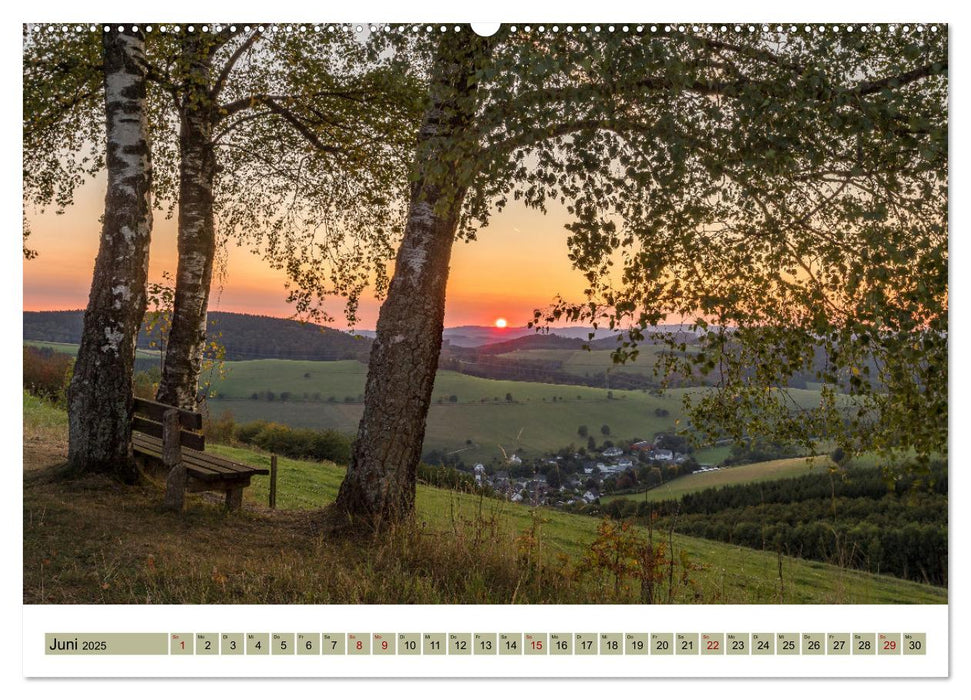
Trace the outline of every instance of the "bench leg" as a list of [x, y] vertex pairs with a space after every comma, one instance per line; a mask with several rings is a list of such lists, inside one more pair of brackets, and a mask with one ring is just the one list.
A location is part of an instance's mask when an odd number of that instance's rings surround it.
[[167, 510], [178, 512], [182, 511], [184, 507], [185, 492], [187, 479], [187, 473], [183, 464], [177, 463], [168, 473], [166, 481], [166, 489], [164, 497], [163, 507]]
[[231, 511], [235, 511], [240, 509], [242, 504], [243, 487], [233, 487], [226, 490], [226, 499], [225, 501], [227, 509]]

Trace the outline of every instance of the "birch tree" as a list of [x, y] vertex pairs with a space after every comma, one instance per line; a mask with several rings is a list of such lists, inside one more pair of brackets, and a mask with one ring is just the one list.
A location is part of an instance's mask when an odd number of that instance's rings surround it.
[[[364, 411], [350, 466], [336, 508], [379, 527], [412, 512], [417, 464], [440, 346], [449, 256], [454, 239], [470, 238], [512, 197], [542, 210], [550, 200], [565, 204], [573, 220], [567, 225], [571, 259], [590, 281], [586, 301], [556, 303], [536, 321], [591, 321], [628, 330], [618, 358], [631, 355], [652, 326], [676, 318], [701, 334], [700, 352], [678, 347], [677, 361], [720, 373], [716, 389], [690, 411], [712, 431], [744, 429], [798, 439], [832, 439], [858, 449], [877, 448], [925, 456], [946, 448], [947, 241], [946, 34], [942, 27], [786, 27], [593, 27], [506, 29], [495, 40], [449, 31], [411, 49], [432, 57], [425, 111], [415, 156], [408, 218], [370, 359]], [[810, 367], [820, 346], [827, 356], [820, 404], [795, 411], [778, 388], [795, 372]]]
[[[154, 136], [156, 201], [171, 204], [178, 217], [179, 252], [173, 315], [157, 398], [163, 402], [194, 410], [206, 343], [206, 315], [219, 242], [245, 245], [295, 280], [289, 294], [298, 314], [329, 320], [321, 305], [328, 294], [346, 297], [348, 321], [353, 322], [361, 289], [370, 284], [385, 287], [384, 262], [390, 258], [404, 212], [408, 152], [417, 124], [418, 94], [405, 66], [391, 66], [378, 45], [359, 42], [345, 25], [241, 25], [155, 25], [147, 43], [150, 127]], [[62, 209], [71, 203], [76, 186], [103, 168], [98, 107], [93, 97], [100, 69], [100, 49], [85, 26], [49, 25], [36, 28], [25, 48], [25, 203]], [[29, 257], [26, 221], [23, 252]]]
[[[376, 260], [388, 256], [379, 246], [361, 244], [371, 230], [384, 231], [395, 212], [395, 199], [386, 193], [402, 186], [405, 172], [400, 143], [410, 132], [408, 85], [380, 67], [380, 60], [342, 26], [327, 31], [306, 25], [188, 27], [157, 40], [152, 55], [153, 79], [170, 98], [178, 119], [178, 235], [179, 257], [173, 314], [157, 400], [194, 410], [206, 341], [206, 317], [216, 255], [218, 215], [226, 239], [238, 237], [301, 281], [298, 311], [314, 308], [311, 300], [334, 290], [354, 299], [368, 272], [379, 270]], [[325, 240], [312, 234], [326, 226]], [[350, 248], [342, 251], [340, 244], [350, 241]], [[330, 271], [329, 282], [321, 267]]]
[[126, 27], [123, 32], [113, 27], [103, 35], [103, 86], [105, 117], [105, 160], [108, 176], [102, 232], [89, 301], [84, 317], [84, 329], [68, 394], [69, 440], [69, 468], [77, 473], [104, 472], [130, 483], [138, 478], [131, 451], [132, 380], [136, 340], [145, 310], [145, 292], [152, 221], [152, 165], [147, 131], [145, 46], [142, 32]]

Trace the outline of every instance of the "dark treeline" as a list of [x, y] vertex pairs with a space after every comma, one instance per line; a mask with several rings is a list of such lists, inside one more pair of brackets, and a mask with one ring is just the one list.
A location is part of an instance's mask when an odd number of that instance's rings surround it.
[[602, 507], [604, 512], [615, 517], [659, 518], [656, 527], [675, 527], [679, 533], [870, 571], [938, 585], [947, 585], [947, 466], [939, 462], [925, 475], [909, 475], [888, 485], [879, 469], [852, 470], [845, 478], [827, 472], [768, 482], [730, 486], [688, 494], [678, 500], [655, 502], [615, 501]]
[[[372, 340], [313, 324], [264, 316], [211, 311], [208, 315], [208, 339], [223, 347], [226, 360], [242, 360], [276, 358], [282, 359], [327, 361], [353, 359], [366, 361]], [[51, 311], [47, 312], [23, 312], [24, 339], [68, 343], [79, 343], [82, 327], [83, 311]], [[138, 348], [159, 348], [164, 324], [156, 324], [150, 330], [148, 317], [138, 337]]]

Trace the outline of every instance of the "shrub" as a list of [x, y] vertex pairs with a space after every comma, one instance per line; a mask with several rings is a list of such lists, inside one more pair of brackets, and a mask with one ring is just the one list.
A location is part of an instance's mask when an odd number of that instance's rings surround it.
[[339, 464], [346, 464], [350, 462], [352, 441], [349, 436], [334, 430], [321, 430], [316, 432], [313, 442], [313, 448], [315, 457], [320, 460], [329, 460]]
[[154, 400], [160, 379], [160, 372], [157, 367], [147, 372], [141, 371], [136, 373], [133, 378], [133, 393], [136, 397], [144, 399]]
[[267, 425], [267, 421], [257, 420], [240, 425], [236, 431], [236, 439], [245, 444], [254, 444], [254, 437]]
[[218, 443], [229, 444], [233, 442], [236, 437], [236, 425], [232, 412], [227, 410], [222, 412], [217, 418], [207, 417], [203, 425], [203, 430], [207, 439]]
[[66, 353], [57, 352], [50, 348], [37, 348], [30, 346], [23, 346], [23, 388], [34, 394], [63, 405], [66, 399], [66, 389], [73, 371], [74, 358]]
[[239, 426], [236, 430], [236, 439], [242, 443], [256, 446], [264, 450], [295, 459], [328, 460], [344, 464], [349, 463], [351, 451], [351, 438], [335, 430], [318, 430], [299, 428], [295, 429], [285, 425], [263, 421], [255, 421]]

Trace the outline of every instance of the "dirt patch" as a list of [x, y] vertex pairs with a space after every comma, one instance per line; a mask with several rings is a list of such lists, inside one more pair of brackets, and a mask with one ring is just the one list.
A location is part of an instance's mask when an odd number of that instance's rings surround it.
[[63, 466], [67, 460], [67, 445], [63, 439], [40, 435], [36, 436], [29, 436], [25, 435], [23, 443], [23, 464], [25, 472], [49, 469], [56, 466]]

